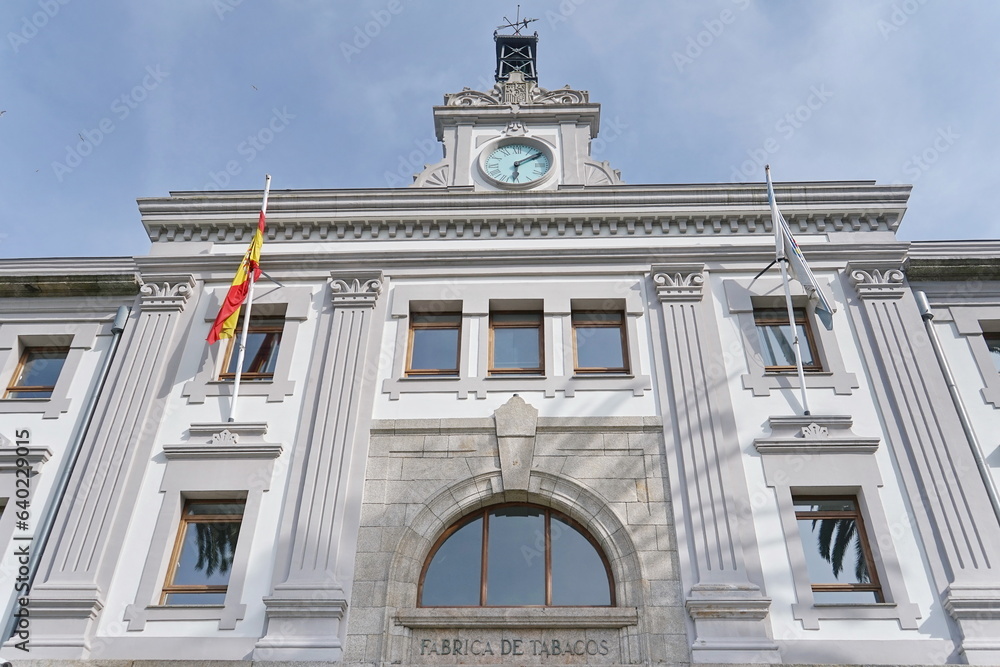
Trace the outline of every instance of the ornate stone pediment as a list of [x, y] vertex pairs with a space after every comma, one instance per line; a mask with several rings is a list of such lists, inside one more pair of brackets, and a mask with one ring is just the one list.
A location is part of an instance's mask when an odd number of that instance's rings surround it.
[[551, 105], [584, 104], [589, 102], [589, 91], [572, 89], [567, 85], [562, 89], [550, 90], [538, 86], [532, 82], [522, 80], [513, 73], [509, 82], [498, 83], [490, 92], [476, 91], [465, 87], [461, 92], [445, 94], [445, 106], [503, 106], [515, 104], [522, 105]]

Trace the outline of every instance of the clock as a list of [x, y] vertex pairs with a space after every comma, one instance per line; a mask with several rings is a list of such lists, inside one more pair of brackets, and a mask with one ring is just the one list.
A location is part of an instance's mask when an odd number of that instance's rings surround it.
[[552, 153], [543, 143], [522, 138], [502, 140], [489, 145], [482, 151], [479, 161], [481, 173], [490, 183], [505, 189], [521, 189], [535, 186], [546, 180], [552, 172]]

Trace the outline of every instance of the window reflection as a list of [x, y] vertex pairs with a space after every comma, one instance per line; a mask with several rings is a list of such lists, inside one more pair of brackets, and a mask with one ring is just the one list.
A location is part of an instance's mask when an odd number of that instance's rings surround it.
[[[607, 562], [592, 539], [577, 525], [562, 514], [544, 507], [525, 504], [508, 504], [478, 511], [471, 519], [467, 517], [446, 532], [428, 558], [421, 581], [420, 606], [610, 606], [614, 604], [612, 580]], [[483, 544], [487, 552], [483, 558]]]

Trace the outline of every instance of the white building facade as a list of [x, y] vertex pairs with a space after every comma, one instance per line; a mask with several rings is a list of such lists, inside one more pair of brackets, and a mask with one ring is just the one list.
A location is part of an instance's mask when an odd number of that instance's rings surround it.
[[[616, 169], [589, 156], [601, 111], [585, 91], [540, 89], [534, 69], [535, 36], [498, 35], [497, 87], [447, 95], [433, 117], [445, 155], [402, 189], [280, 191], [270, 197], [262, 264], [268, 277], [257, 284], [238, 412], [230, 422], [232, 348], [204, 342], [254, 227], [260, 192], [179, 192], [138, 202], [153, 249], [144, 257], [91, 260], [18, 260], [0, 268], [0, 366], [9, 384], [0, 405], [0, 482], [4, 588], [19, 631], [1, 650], [5, 659], [93, 663], [115, 660], [237, 661], [347, 664], [1000, 664], [1000, 458], [994, 433], [1000, 432], [1000, 278], [996, 243], [900, 242], [896, 237], [910, 187], [862, 181], [775, 184], [776, 199], [836, 311], [828, 331], [797, 281], [792, 283], [795, 326], [803, 342], [810, 413], [805, 416], [785, 334], [791, 330], [777, 269], [756, 276], [774, 257], [774, 235], [763, 184], [625, 185]], [[19, 543], [44, 544], [30, 590], [16, 595]], [[30, 466], [32, 521], [17, 528], [19, 459]], [[29, 377], [50, 378], [37, 358], [60, 364], [53, 386], [27, 384]], [[123, 325], [113, 324], [120, 305], [131, 308]]]

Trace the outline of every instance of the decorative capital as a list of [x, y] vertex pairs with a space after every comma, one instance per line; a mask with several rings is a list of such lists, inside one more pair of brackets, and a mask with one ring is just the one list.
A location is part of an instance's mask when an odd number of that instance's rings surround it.
[[190, 297], [196, 282], [191, 275], [185, 276], [144, 276], [145, 280], [140, 289], [140, 311], [145, 312], [168, 311], [181, 311]]
[[657, 296], [661, 302], [670, 301], [700, 301], [703, 295], [704, 277], [704, 264], [692, 265], [659, 266], [655, 265], [651, 267], [650, 274], [656, 286]]
[[356, 306], [374, 307], [383, 285], [383, 277], [381, 272], [367, 273], [368, 274], [332, 272], [330, 286], [335, 307]]
[[858, 294], [863, 299], [897, 299], [903, 296], [907, 290], [904, 281], [905, 276], [901, 268], [895, 267], [884, 268], [860, 267], [849, 265], [848, 269], [850, 278], [853, 283]]

